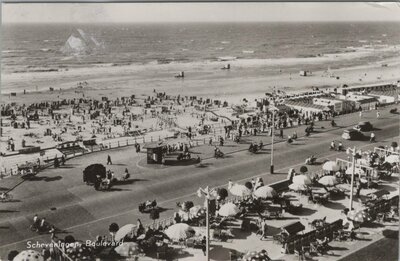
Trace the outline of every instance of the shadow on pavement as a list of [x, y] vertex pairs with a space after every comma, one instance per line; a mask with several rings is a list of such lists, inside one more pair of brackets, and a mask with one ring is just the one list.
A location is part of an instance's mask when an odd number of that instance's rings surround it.
[[50, 182], [60, 180], [63, 178], [60, 176], [51, 177], [45, 176], [33, 176], [28, 178], [25, 180], [32, 181], [41, 181]]
[[19, 212], [21, 211], [15, 210], [0, 210], [0, 213], [14, 213]]
[[387, 238], [396, 239], [400, 238], [399, 237], [399, 232], [395, 230], [392, 230], [386, 229], [382, 231], [382, 235]]
[[198, 168], [205, 168], [214, 164], [210, 163], [201, 163], [195, 166]]
[[230, 260], [230, 253], [233, 249], [226, 248], [220, 245], [211, 245], [210, 248], [210, 258], [217, 261], [220, 260], [220, 261], [224, 260]]
[[303, 207], [299, 212], [294, 215], [299, 216], [308, 216], [313, 214], [317, 212], [317, 210], [316, 209], [312, 209]]
[[116, 186], [121, 185], [129, 185], [137, 182], [144, 181], [148, 181], [148, 179], [129, 179], [127, 180], [123, 180], [115, 181], [115, 184]]
[[108, 192], [123, 191], [131, 191], [131, 189], [124, 189], [112, 187], [110, 189], [106, 190], [102, 190], [102, 192]]
[[341, 210], [345, 208], [345, 207], [342, 203], [334, 202], [329, 202], [324, 204], [325, 207], [337, 210]]

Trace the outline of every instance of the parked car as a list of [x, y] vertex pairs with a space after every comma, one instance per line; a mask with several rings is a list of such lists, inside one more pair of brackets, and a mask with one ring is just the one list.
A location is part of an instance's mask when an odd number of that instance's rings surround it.
[[348, 140], [358, 140], [363, 138], [364, 136], [360, 131], [353, 129], [347, 129], [343, 131], [342, 138]]
[[354, 128], [354, 129], [362, 132], [367, 131], [371, 131], [373, 129], [373, 125], [368, 121], [364, 121], [366, 122], [359, 122]]

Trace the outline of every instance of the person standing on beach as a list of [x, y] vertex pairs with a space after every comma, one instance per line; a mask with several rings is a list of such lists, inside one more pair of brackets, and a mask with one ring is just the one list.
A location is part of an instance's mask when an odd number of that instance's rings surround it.
[[109, 154], [107, 157], [107, 165], [112, 165], [111, 157]]
[[380, 112], [378, 110], [376, 115], [378, 119], [379, 117], [380, 119]]
[[361, 110], [359, 113], [359, 117], [362, 118], [363, 114]]
[[280, 132], [280, 136], [283, 140], [284, 135], [283, 137], [283, 129], [281, 127]]

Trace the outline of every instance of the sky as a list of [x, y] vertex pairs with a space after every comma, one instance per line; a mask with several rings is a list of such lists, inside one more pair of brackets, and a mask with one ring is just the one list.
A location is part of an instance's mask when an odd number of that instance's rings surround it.
[[279, 3], [106, 3], [78, 4], [68, 3], [51, 4], [47, 3], [27, 4], [2, 3], [2, 23], [89, 23], [93, 22], [112, 23], [170, 22], [266, 22], [273, 21], [277, 22], [286, 21], [290, 22], [297, 21], [400, 21], [400, 3], [342, 3], [338, 2], [324, 3], [284, 3]]

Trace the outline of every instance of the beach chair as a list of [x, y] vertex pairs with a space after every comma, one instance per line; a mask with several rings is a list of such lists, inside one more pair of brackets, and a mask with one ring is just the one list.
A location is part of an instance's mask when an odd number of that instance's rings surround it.
[[294, 252], [295, 256], [299, 258], [297, 259], [300, 261], [306, 260], [305, 253], [304, 254], [303, 249], [295, 249]]
[[214, 240], [218, 241], [222, 241], [221, 238], [222, 234], [222, 230], [218, 228], [216, 228], [213, 230], [213, 234], [212, 235]]
[[186, 241], [186, 246], [192, 248], [194, 248], [195, 244], [195, 239], [193, 238], [188, 238]]
[[165, 250], [161, 251], [157, 251], [157, 260], [167, 260], [168, 258], [168, 252]]
[[232, 250], [229, 251], [230, 255], [230, 260], [233, 261], [237, 261], [242, 260], [242, 254], [241, 256], [240, 252], [237, 251], [232, 249]]

